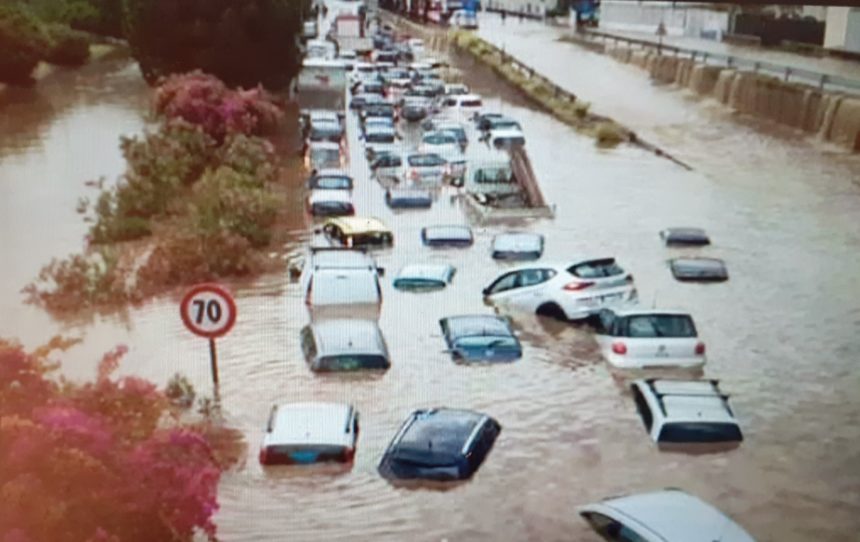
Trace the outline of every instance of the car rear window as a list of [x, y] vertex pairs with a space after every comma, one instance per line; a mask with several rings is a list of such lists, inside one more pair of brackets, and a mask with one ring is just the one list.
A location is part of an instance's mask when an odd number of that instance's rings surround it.
[[347, 355], [326, 356], [319, 359], [318, 366], [318, 370], [327, 371], [339, 371], [385, 369], [389, 368], [390, 364], [386, 357], [381, 355], [361, 354], [349, 354]]
[[393, 286], [398, 289], [402, 289], [406, 290], [413, 289], [440, 289], [445, 287], [446, 283], [440, 280], [425, 278], [398, 278], [394, 280]]
[[625, 336], [633, 338], [649, 338], [666, 337], [673, 338], [696, 337], [696, 330], [692, 318], [687, 315], [637, 315], [626, 318]]
[[496, 148], [499, 148], [507, 146], [525, 146], [525, 139], [519, 135], [515, 137], [497, 137], [493, 139], [493, 143]]
[[469, 100], [464, 100], [460, 101], [461, 107], [481, 107], [482, 105], [482, 101], [477, 99], [471, 99]]
[[485, 184], [497, 184], [495, 183], [507, 184], [512, 183], [514, 179], [512, 171], [509, 167], [488, 167], [486, 168], [481, 168], [475, 171], [473, 178], [476, 183]]
[[307, 464], [311, 463], [342, 460], [345, 448], [340, 446], [312, 445], [271, 445], [266, 448], [266, 464], [285, 463], [290, 463]]
[[311, 151], [311, 155], [312, 159], [316, 162], [339, 162], [340, 154], [338, 150], [334, 149], [315, 149]]
[[675, 422], [664, 425], [658, 438], [659, 442], [674, 443], [702, 443], [735, 442], [742, 441], [742, 435], [738, 426], [730, 423]]
[[369, 246], [374, 245], [379, 246], [392, 244], [393, 239], [391, 234], [387, 232], [370, 232], [372, 233], [359, 234], [353, 235], [353, 246], [357, 247], [362, 246]]
[[349, 202], [335, 201], [323, 201], [319, 202], [312, 203], [312, 211], [316, 214], [352, 214], [354, 211], [353, 205]]
[[437, 155], [431, 154], [427, 154], [423, 155], [415, 155], [409, 156], [407, 160], [410, 166], [417, 167], [433, 167], [442, 166], [446, 163], [444, 159]]
[[461, 338], [456, 341], [456, 346], [466, 349], [483, 349], [506, 350], [519, 350], [519, 346], [515, 338], [511, 337], [491, 336], [473, 336], [471, 337], [465, 337]]
[[596, 279], [616, 276], [624, 274], [624, 270], [617, 264], [614, 258], [595, 260], [578, 264], [568, 268], [568, 272], [577, 277], [587, 279]]
[[315, 187], [323, 189], [352, 189], [353, 184], [351, 178], [344, 176], [326, 176], [324, 177], [318, 177], [315, 182]]

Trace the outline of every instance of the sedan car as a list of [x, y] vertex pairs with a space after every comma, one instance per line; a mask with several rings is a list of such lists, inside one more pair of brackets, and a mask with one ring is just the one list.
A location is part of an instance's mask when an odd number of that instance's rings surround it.
[[565, 263], [537, 263], [504, 272], [491, 282], [482, 292], [486, 300], [499, 306], [528, 311], [564, 320], [585, 319], [606, 307], [636, 301], [637, 292], [631, 275], [618, 265], [614, 258], [580, 259]]
[[511, 232], [500, 234], [495, 236], [492, 243], [492, 258], [502, 260], [532, 260], [539, 259], [543, 253], [544, 245], [544, 237], [540, 234], [524, 232]]
[[328, 120], [324, 121], [312, 121], [308, 133], [308, 140], [313, 142], [328, 141], [336, 143], [340, 143], [343, 139], [345, 131], [343, 126], [339, 120]]
[[675, 278], [680, 281], [720, 282], [728, 280], [728, 273], [725, 265], [722, 260], [714, 258], [703, 258], [677, 258], [670, 261], [671, 270]]
[[596, 338], [604, 357], [611, 365], [621, 368], [644, 368], [665, 367], [696, 368], [706, 364], [705, 343], [700, 340], [693, 320], [689, 313], [632, 307], [628, 308], [602, 309], [598, 315], [596, 327]]
[[400, 116], [407, 122], [417, 122], [422, 120], [429, 114], [432, 103], [430, 99], [422, 96], [408, 96], [403, 99]]
[[579, 508], [579, 513], [599, 535], [608, 541], [665, 542], [756, 542], [753, 538], [740, 526], [720, 511], [701, 500], [678, 489], [668, 489], [662, 491], [611, 498]]
[[452, 481], [469, 479], [476, 473], [488, 455], [501, 430], [500, 424], [494, 419], [480, 412], [441, 408], [414, 411], [402, 425], [386, 450], [378, 466], [379, 473], [387, 479], [412, 480]]
[[466, 315], [441, 319], [439, 323], [449, 351], [455, 361], [473, 362], [478, 361], [490, 362], [503, 361], [513, 361], [522, 357], [522, 349], [519, 341], [513, 332], [507, 319], [494, 315]]
[[358, 413], [351, 405], [331, 403], [293, 403], [272, 406], [259, 454], [259, 460], [262, 465], [293, 464], [308, 464], [322, 462], [351, 462], [355, 454], [359, 430]]
[[306, 202], [306, 208], [311, 215], [317, 217], [340, 216], [349, 216], [355, 214], [355, 209], [349, 191], [345, 190], [313, 190], [308, 196]]
[[441, 226], [431, 226], [422, 228], [421, 233], [422, 242], [427, 246], [436, 247], [468, 247], [473, 244], [474, 238], [471, 230], [468, 226], [460, 225], [443, 225]]
[[449, 264], [410, 264], [403, 267], [396, 276], [393, 282], [393, 286], [397, 289], [415, 291], [435, 290], [442, 289], [450, 284], [455, 273], [455, 268]]

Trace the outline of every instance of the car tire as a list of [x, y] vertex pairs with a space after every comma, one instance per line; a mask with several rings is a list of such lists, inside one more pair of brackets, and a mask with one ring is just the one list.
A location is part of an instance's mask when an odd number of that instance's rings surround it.
[[543, 316], [552, 318], [563, 321], [567, 321], [567, 317], [564, 311], [558, 304], [554, 303], [545, 303], [537, 308], [536, 313], [539, 316]]

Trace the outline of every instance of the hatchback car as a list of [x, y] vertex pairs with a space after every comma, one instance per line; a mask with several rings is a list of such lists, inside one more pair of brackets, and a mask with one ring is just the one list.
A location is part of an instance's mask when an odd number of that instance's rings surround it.
[[728, 402], [728, 396], [721, 393], [717, 380], [689, 380], [650, 379], [634, 381], [631, 385], [634, 400], [641, 419], [652, 440], [658, 443], [740, 443], [743, 438], [738, 422]]
[[352, 461], [356, 450], [359, 428], [358, 412], [350, 405], [333, 403], [292, 403], [273, 406], [269, 416], [258, 459], [262, 465], [293, 464], [307, 464], [325, 462], [338, 462], [347, 463]]
[[307, 188], [311, 190], [341, 190], [348, 191], [353, 189], [354, 185], [352, 177], [342, 169], [324, 169], [318, 170], [312, 173], [307, 182]]
[[701, 500], [678, 489], [669, 489], [661, 491], [611, 498], [579, 508], [579, 513], [599, 535], [608, 541], [657, 542], [756, 542], [745, 530], [720, 511]]
[[636, 301], [637, 292], [633, 282], [633, 277], [617, 264], [614, 258], [576, 260], [568, 263], [553, 264], [549, 263], [523, 266], [504, 272], [491, 282], [482, 292], [486, 300], [500, 306], [533, 312], [537, 314], [566, 320], [585, 319], [606, 307]]
[[484, 462], [501, 430], [500, 424], [494, 419], [480, 412], [443, 408], [415, 410], [402, 425], [386, 450], [378, 466], [379, 473], [386, 479], [448, 481], [465, 480], [471, 478]]
[[393, 235], [391, 231], [381, 220], [371, 217], [342, 217], [327, 219], [321, 230], [327, 239], [335, 246], [344, 246], [352, 248], [363, 248], [385, 247], [393, 245]]
[[334, 372], [364, 370], [387, 370], [390, 366], [390, 357], [384, 337], [377, 323], [373, 320], [351, 319], [328, 319], [304, 327], [300, 333], [300, 338], [303, 355], [311, 370], [318, 372]]
[[341, 168], [345, 166], [345, 159], [339, 144], [331, 142], [312, 142], [308, 145], [305, 157], [305, 164], [307, 169], [311, 171], [332, 168]]
[[317, 217], [342, 216], [350, 216], [355, 214], [355, 209], [349, 191], [345, 190], [329, 190], [324, 189], [311, 191], [306, 200], [306, 207], [310, 215]]
[[524, 232], [511, 232], [497, 235], [493, 239], [491, 253], [493, 259], [506, 260], [532, 260], [539, 259], [542, 255], [544, 248], [544, 237], [540, 234]]
[[710, 239], [704, 230], [700, 228], [682, 227], [678, 228], [668, 228], [660, 232], [660, 236], [667, 246], [702, 246], [710, 244]]
[[670, 267], [674, 277], [680, 281], [720, 282], [728, 280], [728, 273], [725, 264], [722, 260], [714, 258], [700, 258], [677, 258], [670, 261]]
[[441, 131], [430, 131], [423, 134], [421, 143], [418, 150], [425, 153], [434, 153], [444, 158], [449, 162], [453, 159], [465, 160], [459, 140], [452, 132]]
[[432, 207], [433, 199], [431, 193], [427, 190], [412, 188], [391, 188], [386, 190], [385, 199], [387, 205], [393, 209], [426, 209]]
[[374, 270], [362, 269], [318, 269], [311, 275], [305, 294], [305, 302], [313, 316], [317, 316], [323, 310], [349, 308], [353, 310], [370, 309], [369, 314], [378, 313], [381, 307], [382, 295], [378, 274]]
[[441, 226], [431, 226], [422, 228], [421, 233], [422, 242], [427, 246], [436, 247], [468, 247], [473, 244], [474, 238], [471, 230], [468, 226], [462, 225], [443, 225]]
[[406, 161], [406, 165], [402, 173], [403, 178], [402, 181], [426, 184], [440, 185], [444, 180], [448, 167], [447, 161], [442, 157], [434, 153], [419, 153], [407, 154]]
[[490, 362], [503, 361], [512, 361], [518, 359], [522, 356], [522, 349], [519, 341], [511, 329], [509, 321], [505, 318], [494, 315], [466, 315], [441, 319], [439, 323], [449, 351], [455, 361], [486, 361]]
[[456, 270], [451, 264], [409, 264], [402, 268], [394, 279], [393, 286], [398, 289], [415, 291], [434, 290], [442, 289], [451, 283]]
[[633, 307], [629, 308], [602, 309], [598, 315], [596, 326], [596, 338], [604, 357], [611, 365], [621, 368], [651, 368], [660, 367], [695, 368], [703, 366], [706, 362], [705, 343], [700, 340], [692, 317], [685, 312], [667, 311]]

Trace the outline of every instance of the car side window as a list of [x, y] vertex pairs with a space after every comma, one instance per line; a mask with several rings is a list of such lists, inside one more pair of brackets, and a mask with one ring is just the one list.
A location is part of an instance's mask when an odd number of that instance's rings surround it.
[[614, 541], [621, 540], [618, 536], [623, 526], [615, 520], [605, 515], [594, 512], [589, 512], [583, 515], [583, 516], [596, 532], [608, 540]]
[[526, 287], [540, 284], [549, 280], [555, 275], [555, 271], [548, 269], [528, 269], [518, 272], [518, 280], [517, 287]]
[[516, 288], [518, 284], [518, 272], [510, 272], [501, 277], [490, 286], [489, 293], [493, 294], [502, 292]]

